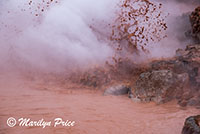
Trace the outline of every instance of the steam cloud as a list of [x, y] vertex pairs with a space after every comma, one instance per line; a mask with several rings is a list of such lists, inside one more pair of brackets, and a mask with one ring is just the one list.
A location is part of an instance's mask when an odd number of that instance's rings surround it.
[[163, 4], [163, 11], [169, 13], [169, 15], [166, 20], [167, 25], [168, 27], [167, 31], [167, 35], [168, 37], [159, 42], [155, 44], [150, 44], [149, 49], [151, 53], [148, 57], [148, 58], [171, 57], [175, 55], [175, 51], [179, 48], [183, 48], [184, 49], [186, 45], [187, 45], [194, 42], [186, 36], [186, 34], [190, 29], [191, 31], [191, 25], [189, 20], [189, 16], [192, 11], [196, 8], [197, 4], [200, 4], [200, 1], [198, 0], [186, 1], [188, 0], [166, 0], [168, 1], [160, 0], [154, 0]]
[[0, 5], [1, 13], [0, 17], [1, 23], [0, 35], [1, 47], [0, 54], [1, 64], [6, 66], [5, 67], [14, 65], [20, 69], [22, 64], [28, 66], [43, 69], [59, 70], [62, 71], [67, 68], [77, 66], [83, 67], [89, 65], [104, 62], [108, 57], [112, 55], [112, 51], [108, 44], [108, 42], [106, 38], [100, 40], [95, 32], [91, 29], [91, 24], [95, 22], [98, 26], [94, 27], [100, 31], [104, 28], [104, 25], [98, 25], [104, 22], [109, 21], [114, 13], [113, 10], [115, 4], [114, 0], [105, 1], [84, 0], [62, 1], [58, 1], [47, 4], [48, 1], [42, 2], [41, 0], [37, 0], [28, 2], [25, 0], [16, 1], [13, 0], [9, 1], [1, 1], [1, 7]]
[[[110, 40], [109, 42], [110, 29], [106, 26], [114, 21], [115, 13], [119, 0], [103, 0], [99, 1], [93, 0], [67, 0], [59, 1], [35, 0], [31, 1], [23, 0], [0, 0], [0, 40], [1, 44], [0, 49], [0, 58], [1, 70], [17, 68], [23, 69], [39, 68], [37, 69], [52, 71], [62, 71], [68, 68], [81, 67], [86, 67], [91, 65], [104, 63], [106, 59], [114, 54], [113, 49], [109, 46]], [[194, 1], [190, 3], [183, 1], [179, 2], [180, 0], [175, 1], [171, 0], [167, 1], [153, 0], [164, 4], [163, 12], [170, 13], [167, 22], [169, 29], [167, 33], [169, 37], [156, 44], [149, 44], [150, 55], [143, 55], [143, 58], [138, 58], [138, 60], [149, 59], [146, 57], [163, 57], [172, 56], [174, 53], [176, 48], [183, 47], [181, 42], [188, 42], [181, 38], [184, 37], [184, 31], [188, 29], [189, 25], [189, 20], [183, 22], [179, 19], [176, 18], [184, 13], [191, 12], [199, 1]], [[182, 22], [182, 24], [186, 29], [182, 29], [180, 25], [176, 22]]]

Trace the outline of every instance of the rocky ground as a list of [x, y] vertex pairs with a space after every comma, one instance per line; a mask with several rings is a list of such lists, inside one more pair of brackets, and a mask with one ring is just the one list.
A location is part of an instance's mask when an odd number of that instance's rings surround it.
[[[187, 45], [185, 49], [180, 49], [176, 50], [176, 54], [173, 58], [167, 59], [155, 60], [147, 64], [138, 65], [134, 63], [127, 59], [114, 59], [114, 64], [107, 63], [107, 70], [103, 67], [97, 68], [92, 69], [85, 72], [82, 75], [78, 74], [73, 75], [72, 81], [73, 80], [87, 86], [92, 86], [98, 88], [102, 88], [105, 90], [104, 95], [121, 95], [128, 94], [131, 99], [136, 102], [154, 102], [160, 104], [175, 100], [181, 107], [192, 106], [200, 109], [200, 7], [197, 7], [191, 14], [189, 17], [191, 22], [192, 29], [185, 34], [195, 43]], [[182, 131], [182, 134], [200, 134], [199, 116], [193, 116], [186, 119], [185, 124]], [[101, 86], [104, 85], [104, 87]]]
[[197, 44], [189, 45], [184, 49], [186, 50], [179, 49], [176, 51], [176, 55], [174, 58], [163, 60], [159, 60], [151, 62], [149, 67], [147, 71], [141, 74], [136, 82], [133, 87], [133, 98], [141, 100], [146, 102], [153, 101], [157, 103], [161, 103], [169, 101], [175, 98], [181, 106], [193, 106], [200, 107], [200, 43], [199, 45], [200, 37], [200, 7], [197, 7], [194, 12], [191, 13], [190, 18], [192, 28], [191, 32], [194, 39]]
[[145, 72], [140, 75], [133, 88], [133, 97], [146, 102], [153, 101], [157, 103], [161, 103], [169, 101], [173, 99], [176, 99], [181, 106], [200, 106], [200, 88], [199, 90], [200, 84], [200, 44], [195, 44], [197, 45], [188, 45], [185, 50], [177, 50], [177, 52], [176, 57], [172, 58], [173, 59], [155, 61], [151, 63], [150, 62], [150, 66], [149, 71]]

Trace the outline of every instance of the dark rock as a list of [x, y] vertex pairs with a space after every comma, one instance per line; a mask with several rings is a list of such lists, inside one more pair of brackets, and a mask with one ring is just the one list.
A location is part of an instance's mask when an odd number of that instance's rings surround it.
[[186, 107], [187, 105], [187, 101], [181, 101], [177, 103], [182, 107]]
[[130, 88], [124, 85], [116, 85], [118, 86], [113, 86], [105, 90], [104, 95], [117, 95], [115, 96], [119, 95], [132, 94], [129, 92], [131, 92]]
[[200, 6], [198, 7], [191, 13], [190, 18], [192, 29], [192, 33], [195, 39], [196, 37], [197, 41], [200, 41]]
[[133, 98], [133, 94], [131, 88], [129, 86], [130, 91], [129, 89], [128, 96], [129, 98]]
[[160, 61], [154, 61], [150, 64], [151, 66], [151, 70], [172, 70], [173, 69], [175, 64], [175, 60], [162, 60]]
[[200, 119], [200, 115], [196, 115], [198, 116], [194, 116], [188, 117], [185, 121], [184, 126], [182, 130], [182, 134], [200, 134], [200, 125], [199, 127]]
[[190, 89], [190, 90], [186, 92], [188, 93], [183, 93], [181, 97], [179, 98], [178, 99], [178, 104], [182, 106], [194, 106], [198, 108], [199, 106], [200, 108], [200, 93], [196, 91], [194, 91]]
[[150, 64], [150, 67], [146, 73], [141, 74], [135, 85], [135, 91], [133, 91], [133, 95], [132, 95], [134, 99], [138, 99], [142, 101], [154, 101], [158, 103], [165, 102], [175, 98], [181, 106], [200, 106], [200, 44], [196, 44], [194, 45], [188, 45], [185, 50], [179, 49], [176, 52], [176, 57], [170, 59], [155, 61]]
[[200, 86], [200, 44], [195, 44], [197, 45], [188, 45], [185, 50], [179, 49], [176, 52], [176, 57], [172, 59], [168, 60], [165, 60], [155, 61], [151, 63], [151, 67], [150, 70], [169, 70], [173, 71], [173, 72], [178, 74], [187, 73], [189, 77], [189, 79], [190, 85], [196, 87], [196, 88]]
[[180, 55], [178, 56], [176, 62], [173, 63], [175, 63], [173, 71], [177, 73], [188, 73], [190, 82], [190, 84], [197, 87], [199, 84], [199, 80], [200, 72], [199, 74], [200, 66], [200, 45], [198, 44], [194, 45], [188, 45], [185, 50], [182, 54], [178, 54]]
[[133, 91], [133, 97], [134, 99], [138, 99], [141, 101], [150, 102], [148, 101], [153, 101], [157, 103], [163, 103], [169, 101], [182, 93], [182, 90], [184, 85], [183, 83], [188, 80], [187, 79], [186, 74], [176, 74], [169, 70], [161, 70], [157, 71], [152, 71], [144, 73], [142, 73], [137, 81], [136, 81], [134, 90]]
[[191, 106], [195, 106], [200, 105], [200, 99], [194, 98], [192, 99], [190, 99], [187, 103], [187, 105]]

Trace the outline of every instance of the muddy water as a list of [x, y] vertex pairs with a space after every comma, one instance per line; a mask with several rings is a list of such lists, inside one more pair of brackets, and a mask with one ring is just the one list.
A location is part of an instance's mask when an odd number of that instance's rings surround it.
[[[102, 96], [102, 91], [90, 90], [78, 87], [61, 88], [50, 86], [43, 86], [45, 85], [35, 86], [25, 82], [19, 85], [6, 84], [5, 81], [0, 83], [0, 88], [1, 92], [0, 97], [0, 134], [180, 134], [185, 118], [191, 115], [199, 114], [199, 110], [191, 108], [186, 109], [182, 109], [173, 102], [158, 106], [152, 103], [144, 104], [132, 102], [127, 96], [121, 96], [117, 97], [113, 96]], [[75, 121], [75, 126], [71, 127], [65, 127], [59, 126], [55, 128], [53, 125], [45, 128], [37, 127], [22, 127], [18, 125], [12, 128], [7, 126], [6, 122], [9, 117], [13, 117], [17, 119], [22, 118], [29, 118], [34, 121], [42, 120], [42, 118], [46, 121], [52, 121], [54, 124], [54, 119], [59, 117], [66, 121], [68, 120]]]

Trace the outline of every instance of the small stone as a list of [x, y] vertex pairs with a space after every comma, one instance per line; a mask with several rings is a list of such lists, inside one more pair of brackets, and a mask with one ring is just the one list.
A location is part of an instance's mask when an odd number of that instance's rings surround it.
[[113, 86], [105, 90], [104, 95], [116, 95], [116, 96], [120, 95], [124, 95], [129, 93], [130, 92], [130, 88], [124, 85], [116, 85], [118, 86]]

